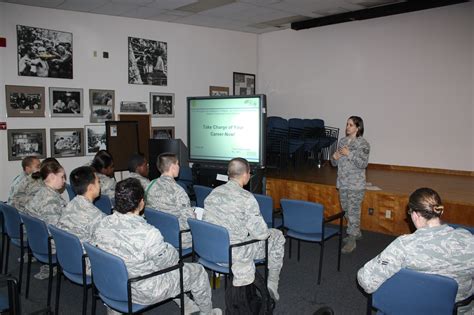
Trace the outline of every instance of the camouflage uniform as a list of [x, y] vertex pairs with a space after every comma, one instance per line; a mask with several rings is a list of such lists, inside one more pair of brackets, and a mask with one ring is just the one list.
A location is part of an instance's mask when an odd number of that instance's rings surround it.
[[107, 195], [112, 201], [115, 197], [115, 192], [116, 180], [103, 174], [96, 172], [96, 174], [99, 179], [101, 190], [101, 194]]
[[39, 179], [34, 179], [31, 174], [23, 178], [18, 184], [15, 194], [12, 197], [10, 204], [11, 205], [21, 212], [25, 212], [25, 208], [27, 204], [32, 198], [44, 185], [43, 180]]
[[131, 178], [135, 178], [139, 180], [144, 190], [146, 190], [149, 184], [150, 184], [150, 180], [148, 178], [144, 177], [139, 174], [134, 172], [130, 172], [130, 176]]
[[[420, 228], [412, 234], [400, 236], [389, 245], [383, 252], [367, 263], [358, 272], [357, 277], [359, 283], [368, 294], [377, 290], [380, 286], [384, 282], [396, 273], [402, 268], [406, 268], [426, 273], [437, 274], [455, 279], [459, 284], [456, 301], [466, 298], [474, 293], [473, 283], [474, 271], [474, 236], [465, 229], [454, 229], [446, 224], [441, 226]], [[474, 311], [472, 302], [469, 311]]]
[[[269, 273], [269, 282], [272, 281], [278, 284], [280, 271], [283, 263], [285, 238], [280, 230], [268, 228], [260, 212], [258, 203], [253, 195], [241, 187], [236, 181], [231, 179], [225, 184], [215, 188], [205, 200], [204, 205], [205, 210], [203, 216], [203, 220], [224, 227], [229, 231], [230, 242], [233, 244], [253, 239], [266, 239], [269, 235], [268, 248], [269, 259], [268, 263]], [[233, 251], [233, 261], [232, 272], [234, 276], [233, 283], [236, 286], [248, 285], [254, 281], [255, 269], [254, 259], [264, 258], [265, 252], [264, 242], [259, 242], [250, 245], [237, 248]]]
[[[179, 260], [178, 253], [171, 245], [165, 242], [159, 230], [148, 224], [143, 217], [137, 215], [114, 212], [113, 214], [104, 218], [93, 232], [91, 243], [98, 246], [104, 250], [117, 256], [124, 260], [130, 278], [144, 275], [176, 264]], [[177, 270], [173, 272], [140, 281], [132, 284], [132, 299], [134, 303], [145, 304], [155, 303], [179, 294], [179, 274]], [[210, 314], [212, 308], [211, 291], [207, 274], [202, 266], [194, 263], [184, 263], [184, 287], [185, 291], [191, 290], [195, 302], [203, 313]]]
[[[195, 218], [194, 211], [191, 205], [189, 197], [181, 186], [179, 186], [173, 177], [163, 175], [152, 181], [146, 191], [146, 205], [151, 208], [171, 214], [179, 218], [180, 229], [184, 230], [189, 228], [187, 221], [188, 218]], [[188, 248], [192, 246], [192, 240], [191, 233], [183, 233], [182, 244], [183, 248]]]
[[10, 187], [9, 195], [7, 201], [8, 204], [11, 204], [14, 195], [16, 195], [16, 191], [17, 193], [19, 187], [19, 183], [23, 181], [28, 175], [24, 172], [22, 172], [22, 173], [16, 176], [13, 180]]
[[341, 156], [340, 160], [335, 160], [331, 157], [331, 164], [338, 167], [337, 188], [339, 189], [339, 193], [341, 208], [346, 212], [345, 216], [348, 221], [347, 234], [351, 236], [357, 236], [361, 235], [360, 228], [360, 209], [365, 193], [366, 177], [365, 170], [368, 164], [370, 149], [369, 143], [362, 137], [358, 137], [350, 141], [350, 137], [345, 137], [340, 140], [339, 148], [347, 146], [350, 152], [348, 156]]
[[43, 220], [46, 224], [50, 224], [56, 226], [58, 222], [59, 218], [67, 203], [61, 196], [57, 191], [45, 185], [40, 189], [28, 203], [25, 208], [25, 212], [29, 215]]

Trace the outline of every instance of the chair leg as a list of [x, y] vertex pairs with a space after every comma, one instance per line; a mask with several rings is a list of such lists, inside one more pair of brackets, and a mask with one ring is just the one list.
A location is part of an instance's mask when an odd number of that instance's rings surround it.
[[322, 271], [323, 258], [324, 252], [324, 241], [320, 243], [320, 251], [321, 249], [319, 263], [318, 280], [318, 285], [320, 284]]
[[211, 288], [216, 289], [216, 274], [213, 270], [212, 275], [212, 277], [213, 287]]
[[50, 307], [51, 305], [52, 288], [53, 276], [53, 271], [54, 265], [52, 264], [48, 264], [49, 268], [48, 288], [47, 299], [47, 307]]
[[[8, 272], [8, 267], [9, 255], [10, 239], [11, 238], [7, 237], [6, 249], [5, 256], [5, 272], [3, 273], [7, 274]], [[20, 293], [21, 291], [21, 279], [20, 279], [18, 285], [18, 289]]]
[[340, 271], [341, 255], [341, 251], [342, 237], [342, 233], [339, 233], [339, 237], [338, 258], [338, 266], [337, 270]]
[[31, 262], [32, 256], [30, 251], [28, 248], [28, 256], [27, 271], [26, 288], [25, 298], [29, 299], [28, 298], [29, 292], [29, 287], [31, 272]]
[[300, 240], [298, 240], [297, 255], [297, 261], [300, 261], [300, 244], [301, 244]]
[[59, 309], [60, 291], [62, 270], [58, 265], [57, 275], [56, 288], [56, 294], [55, 309], [55, 313], [56, 315], [59, 314]]
[[82, 314], [85, 315], [87, 314], [87, 309], [88, 291], [88, 287], [85, 283], [83, 286], [83, 303]]
[[0, 274], [3, 270], [4, 261], [5, 247], [5, 242], [6, 236], [5, 238], [5, 233], [2, 233], [2, 241], [0, 259]]
[[227, 282], [228, 276], [226, 273], [224, 276], [225, 285], [225, 289], [227, 289]]
[[95, 315], [96, 313], [96, 290], [93, 284], [91, 287], [92, 294], [91, 307], [91, 315]]
[[291, 259], [292, 249], [292, 239], [290, 236], [289, 241], [289, 259]]

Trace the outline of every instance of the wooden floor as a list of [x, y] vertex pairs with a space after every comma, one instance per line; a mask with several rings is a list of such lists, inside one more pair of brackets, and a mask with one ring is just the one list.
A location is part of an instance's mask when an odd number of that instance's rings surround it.
[[[424, 170], [396, 170], [376, 165], [369, 165], [367, 172], [367, 182], [380, 188], [380, 190], [367, 190], [362, 207], [362, 228], [372, 231], [395, 235], [409, 233], [412, 228], [407, 222], [406, 207], [408, 196], [416, 189], [422, 187], [431, 187], [440, 194], [446, 209], [443, 215], [443, 219], [448, 222], [463, 224], [474, 226], [474, 177], [471, 173], [461, 174], [449, 174], [449, 171], [444, 172]], [[275, 207], [279, 207], [279, 199], [284, 198], [307, 200], [322, 203], [325, 207], [327, 214], [332, 214], [340, 211], [338, 195], [336, 187], [337, 168], [334, 168], [327, 162], [320, 169], [313, 165], [306, 165], [300, 168], [291, 168], [282, 170], [272, 169], [266, 169], [267, 185], [267, 193], [273, 197]], [[373, 208], [373, 213], [369, 215], [369, 208]], [[386, 210], [391, 210], [388, 214]]]

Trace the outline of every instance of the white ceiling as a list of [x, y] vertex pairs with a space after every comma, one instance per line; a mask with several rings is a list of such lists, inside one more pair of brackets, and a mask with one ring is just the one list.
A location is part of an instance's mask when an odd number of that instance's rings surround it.
[[0, 2], [5, 2], [33, 6], [117, 16], [177, 23], [202, 26], [260, 34], [290, 27], [290, 23], [303, 20], [364, 9], [376, 6], [401, 2], [405, 0], [0, 0]]

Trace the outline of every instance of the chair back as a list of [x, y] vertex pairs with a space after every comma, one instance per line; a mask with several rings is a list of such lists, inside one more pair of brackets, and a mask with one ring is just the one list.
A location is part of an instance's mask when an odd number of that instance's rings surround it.
[[199, 185], [194, 185], [193, 187], [195, 192], [196, 198], [196, 206], [199, 207], [204, 208], [204, 201], [207, 196], [211, 193], [212, 189], [213, 188], [205, 186]]
[[260, 194], [253, 194], [257, 201], [259, 206], [260, 211], [267, 225], [272, 226], [273, 216], [273, 200], [271, 196], [264, 195]]
[[112, 213], [112, 207], [113, 209], [112, 203], [110, 199], [107, 195], [102, 194], [94, 201], [94, 205], [104, 213], [107, 215], [113, 214]]
[[49, 234], [47, 226], [45, 222], [39, 219], [23, 213], [20, 213], [21, 218], [25, 226], [27, 232], [28, 238], [28, 244], [35, 257], [38, 255], [48, 255], [48, 242]]
[[284, 226], [291, 230], [302, 233], [322, 233], [323, 229], [324, 213], [324, 208], [322, 204], [307, 201], [286, 199], [281, 199], [280, 202], [283, 211], [284, 221]]
[[226, 228], [207, 222], [195, 219], [189, 218], [188, 223], [191, 230], [193, 241], [193, 250], [203, 259], [216, 263], [221, 263], [229, 264], [229, 252], [230, 240], [228, 232]]
[[6, 232], [11, 239], [20, 239], [20, 232], [21, 218], [17, 209], [3, 202], [0, 202], [1, 210], [3, 214], [4, 218], [4, 224]]
[[450, 226], [455, 229], [460, 228], [465, 229], [471, 233], [472, 234], [474, 234], [474, 228], [473, 226], [461, 225], [462, 224], [446, 223]]
[[66, 183], [65, 185], [69, 198], [70, 202], [76, 195], [76, 194], [72, 187], [69, 183]]
[[402, 269], [381, 285], [377, 291], [372, 294], [372, 306], [376, 308], [381, 312], [388, 314], [402, 314], [406, 315], [425, 314], [452, 314], [458, 287], [457, 283], [454, 279], [438, 275], [423, 273], [408, 269]]
[[52, 225], [49, 225], [49, 230], [54, 240], [56, 248], [56, 252], [57, 258], [63, 270], [69, 273], [78, 275], [82, 275], [82, 259], [83, 251], [81, 243], [77, 236], [56, 227]]
[[147, 222], [155, 227], [160, 231], [164, 238], [166, 242], [171, 244], [174, 248], [179, 248], [179, 232], [180, 230], [178, 218], [176, 216], [157, 210], [146, 207], [145, 210], [145, 217]]
[[[7, 286], [7, 292], [1, 292], [0, 295], [0, 311], [3, 315], [3, 313], [7, 313], [11, 315], [21, 315], [20, 298], [17, 279], [11, 276], [7, 275], [0, 275], [0, 286], [2, 287]], [[7, 293], [8, 295], [4, 294]]]
[[128, 274], [126, 266], [122, 259], [86, 242], [83, 244], [90, 260], [92, 273], [93, 277], [94, 285], [98, 290], [100, 294], [109, 299], [117, 301], [128, 301], [127, 288]]

